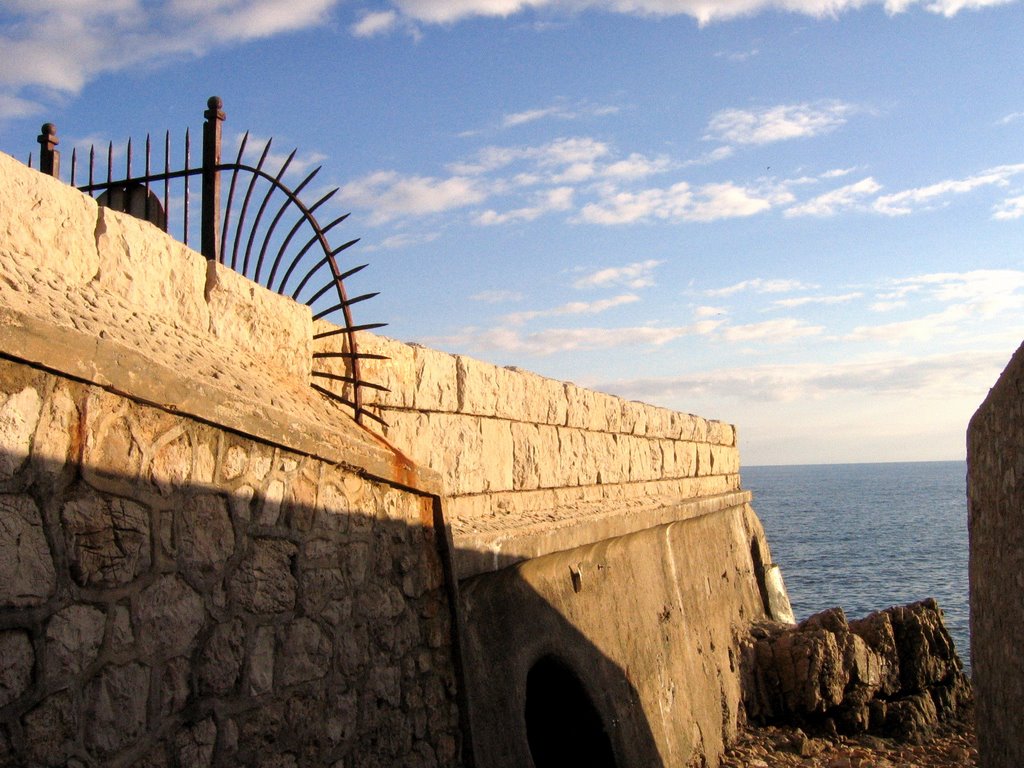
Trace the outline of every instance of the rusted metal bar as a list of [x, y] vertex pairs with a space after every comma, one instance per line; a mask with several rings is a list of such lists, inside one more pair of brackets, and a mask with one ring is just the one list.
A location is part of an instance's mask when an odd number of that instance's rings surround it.
[[[163, 206], [165, 213], [165, 225], [164, 230], [169, 231], [170, 224], [169, 193], [169, 178], [165, 175], [170, 173], [170, 130], [165, 132], [164, 153], [165, 160], [164, 165], [164, 170], [165, 176], [163, 190]], [[185, 182], [187, 186], [187, 178]]]
[[209, 260], [218, 260], [220, 249], [219, 237], [220, 233], [219, 223], [221, 210], [219, 165], [221, 160], [221, 147], [222, 125], [227, 115], [222, 111], [223, 103], [221, 98], [215, 96], [208, 99], [208, 108], [204, 114], [203, 158], [202, 175], [202, 219], [201, 252]]
[[60, 152], [55, 148], [59, 142], [56, 134], [57, 130], [53, 123], [46, 123], [41, 126], [41, 132], [37, 139], [40, 146], [40, 156], [39, 171], [55, 178], [60, 178]]
[[187, 246], [189, 242], [189, 222], [190, 200], [190, 175], [189, 177], [191, 154], [190, 130], [186, 128], [185, 136], [184, 155], [184, 164], [185, 176], [184, 189], [183, 212], [183, 243]]

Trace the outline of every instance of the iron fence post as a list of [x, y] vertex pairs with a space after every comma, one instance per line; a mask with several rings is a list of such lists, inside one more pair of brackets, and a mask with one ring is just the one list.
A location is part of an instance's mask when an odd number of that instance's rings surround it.
[[41, 128], [41, 132], [37, 139], [40, 146], [40, 171], [57, 179], [60, 175], [60, 152], [55, 148], [59, 141], [56, 134], [56, 126], [52, 123], [44, 123]]
[[215, 96], [208, 99], [208, 108], [204, 113], [202, 181], [201, 252], [209, 260], [218, 260], [220, 255], [220, 179], [218, 167], [221, 161], [221, 146], [222, 124], [226, 117], [222, 110], [223, 102], [221, 98]]

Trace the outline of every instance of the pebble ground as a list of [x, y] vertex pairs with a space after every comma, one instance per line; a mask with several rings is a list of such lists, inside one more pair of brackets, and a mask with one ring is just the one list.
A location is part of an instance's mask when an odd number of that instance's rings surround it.
[[806, 768], [976, 768], [979, 762], [972, 717], [968, 714], [962, 721], [942, 726], [934, 737], [918, 745], [869, 735], [828, 737], [811, 736], [794, 727], [750, 727], [741, 733], [736, 742], [723, 758], [720, 768], [783, 768], [791, 766]]

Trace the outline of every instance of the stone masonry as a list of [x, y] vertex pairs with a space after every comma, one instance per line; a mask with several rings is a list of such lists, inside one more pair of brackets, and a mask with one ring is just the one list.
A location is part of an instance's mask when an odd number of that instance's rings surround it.
[[1021, 654], [1021, 628], [1024, 624], [1024, 602], [1020, 598], [1024, 583], [1024, 385], [1024, 346], [1018, 349], [972, 419], [968, 429], [968, 518], [970, 542], [969, 568], [972, 671], [976, 702], [979, 757], [982, 768], [1009, 768], [1024, 765], [1024, 736], [1020, 714], [1024, 707], [1024, 658]]
[[185, 766], [272, 765], [453, 765], [458, 737], [446, 592], [431, 519], [432, 499], [366, 479], [351, 470], [133, 402], [102, 390], [4, 360], [0, 366], [0, 515], [0, 764]]

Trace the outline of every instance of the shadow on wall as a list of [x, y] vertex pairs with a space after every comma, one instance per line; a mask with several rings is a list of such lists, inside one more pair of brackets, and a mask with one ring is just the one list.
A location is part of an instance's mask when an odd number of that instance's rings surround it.
[[[422, 766], [470, 764], [467, 711], [458, 656], [446, 536], [434, 527], [437, 499], [378, 482], [351, 471], [4, 360], [0, 364], [0, 713], [0, 763], [16, 765], [293, 766]], [[506, 724], [537, 765], [659, 766], [657, 747], [626, 673], [550, 609], [544, 622], [558, 625], [561, 646], [539, 650], [529, 670], [495, 670], [495, 674], [519, 674], [518, 722]], [[489, 707], [485, 692], [473, 707]], [[540, 637], [551, 627], [531, 628]]]

